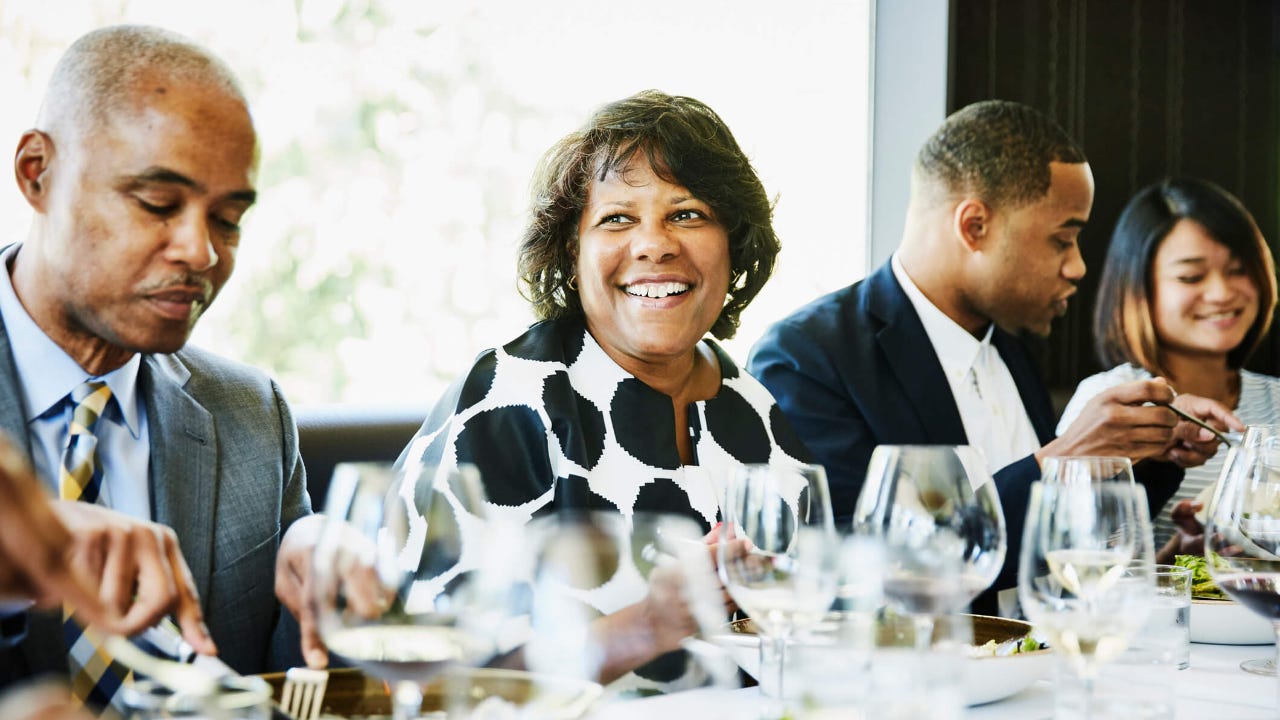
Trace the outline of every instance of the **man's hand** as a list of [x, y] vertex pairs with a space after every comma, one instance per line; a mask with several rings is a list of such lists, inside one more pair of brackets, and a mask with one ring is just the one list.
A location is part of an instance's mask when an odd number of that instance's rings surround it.
[[1065, 433], [1039, 450], [1035, 455], [1038, 461], [1055, 456], [1127, 456], [1133, 462], [1164, 455], [1175, 441], [1174, 432], [1179, 423], [1178, 416], [1164, 405], [1174, 401], [1175, 393], [1162, 378], [1156, 378], [1123, 384], [1107, 390], [1091, 399]]
[[328, 651], [321, 638], [318, 629], [312, 589], [313, 578], [312, 567], [314, 553], [324, 521], [323, 516], [316, 514], [296, 520], [283, 537], [277, 556], [275, 580], [275, 593], [282, 604], [298, 620], [301, 638], [302, 655], [310, 668], [322, 668], [328, 665]]
[[36, 478], [26, 458], [4, 435], [0, 433], [0, 597], [30, 599], [42, 607], [56, 606], [64, 601], [73, 604], [87, 621], [114, 629], [121, 619], [98, 599], [88, 574], [70, 562], [68, 550], [72, 544], [71, 534], [55, 513], [50, 499]]
[[100, 506], [78, 501], [55, 501], [52, 510], [70, 531], [69, 563], [87, 574], [97, 591], [98, 600], [121, 619], [114, 630], [128, 636], [154, 625], [168, 613], [174, 615], [186, 641], [200, 654], [213, 655], [218, 651], [203, 620], [203, 615], [193, 577], [180, 551], [176, 535], [171, 528], [157, 523], [135, 519]]
[[[1170, 447], [1164, 454], [1164, 458], [1183, 467], [1195, 467], [1203, 464], [1218, 451], [1219, 441], [1213, 433], [1189, 421], [1181, 420], [1174, 430], [1174, 438]], [[1173, 402], [1178, 408], [1221, 430], [1243, 431], [1246, 425], [1236, 417], [1222, 404], [1212, 399], [1180, 393]]]
[[186, 640], [198, 653], [215, 654], [217, 649], [205, 626], [194, 582], [171, 529], [159, 524], [138, 520], [96, 505], [70, 501], [53, 501], [47, 496], [23, 454], [0, 433], [0, 594], [33, 599], [39, 607], [50, 607], [65, 603], [74, 607], [78, 617], [108, 632], [130, 635], [142, 631], [170, 612], [175, 613]]

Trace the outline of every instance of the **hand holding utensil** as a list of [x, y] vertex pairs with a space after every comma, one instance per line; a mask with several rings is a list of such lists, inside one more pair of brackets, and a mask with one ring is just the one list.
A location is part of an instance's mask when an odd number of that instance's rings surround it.
[[1228, 434], [1219, 430], [1203, 420], [1182, 409], [1173, 403], [1167, 403], [1166, 406], [1181, 418], [1211, 432], [1217, 439], [1229, 448], [1238, 444], [1238, 439], [1234, 443]]

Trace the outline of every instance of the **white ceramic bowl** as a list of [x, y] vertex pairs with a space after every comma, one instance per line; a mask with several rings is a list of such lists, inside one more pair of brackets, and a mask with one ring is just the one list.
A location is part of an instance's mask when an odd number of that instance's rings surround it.
[[[1052, 651], [1047, 649], [1000, 657], [990, 656], [966, 658], [964, 662], [963, 689], [966, 705], [973, 706], [993, 702], [1020, 692], [1038, 680], [1047, 676], [1052, 667]], [[749, 620], [740, 620], [730, 625], [725, 633], [709, 638], [715, 643], [727, 649], [744, 672], [757, 678], [759, 659], [759, 640], [754, 627]], [[990, 616], [970, 615], [976, 645], [981, 645], [991, 638], [998, 643], [1025, 636], [1031, 629], [1030, 623]], [[823, 626], [810, 633], [804, 642], [808, 646], [835, 646], [835, 638], [828, 633], [835, 628], [835, 622], [824, 622]]]
[[1200, 643], [1236, 645], [1259, 645], [1275, 643], [1275, 633], [1270, 622], [1262, 616], [1232, 600], [1209, 600], [1193, 599], [1190, 612], [1190, 641]]

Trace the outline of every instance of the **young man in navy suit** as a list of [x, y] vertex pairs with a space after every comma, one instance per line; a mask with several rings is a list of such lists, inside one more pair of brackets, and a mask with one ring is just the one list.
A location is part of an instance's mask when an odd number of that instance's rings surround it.
[[[904, 237], [894, 257], [862, 281], [813, 301], [770, 328], [753, 348], [747, 368], [767, 386], [805, 443], [827, 471], [837, 522], [847, 522], [853, 512], [873, 448], [881, 444], [970, 444], [983, 448], [1004, 506], [1010, 541], [1008, 557], [995, 588], [1012, 587], [1029, 488], [1045, 457], [1073, 455], [1127, 456], [1138, 464], [1153, 507], [1159, 508], [1181, 480], [1181, 466], [1200, 464], [1217, 449], [1211, 434], [1184, 422], [1161, 403], [1174, 402], [1175, 392], [1161, 379], [1128, 384], [1097, 397], [1063, 436], [1054, 437], [1055, 419], [1048, 395], [1016, 333], [1048, 334], [1053, 319], [1062, 315], [1086, 269], [1077, 244], [1093, 203], [1094, 181], [1082, 149], [1053, 121], [1033, 108], [1007, 101], [987, 101], [968, 106], [949, 117], [920, 150], [914, 168]], [[1178, 406], [1222, 424], [1239, 424], [1224, 407], [1205, 399], [1181, 395]]]

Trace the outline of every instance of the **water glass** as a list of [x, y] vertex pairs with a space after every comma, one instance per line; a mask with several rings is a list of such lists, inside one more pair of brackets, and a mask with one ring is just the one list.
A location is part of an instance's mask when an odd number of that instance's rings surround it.
[[1124, 661], [1132, 663], [1136, 660], [1180, 670], [1189, 668], [1190, 651], [1189, 624], [1192, 576], [1191, 570], [1180, 566], [1155, 564], [1155, 598], [1146, 623], [1131, 642]]

